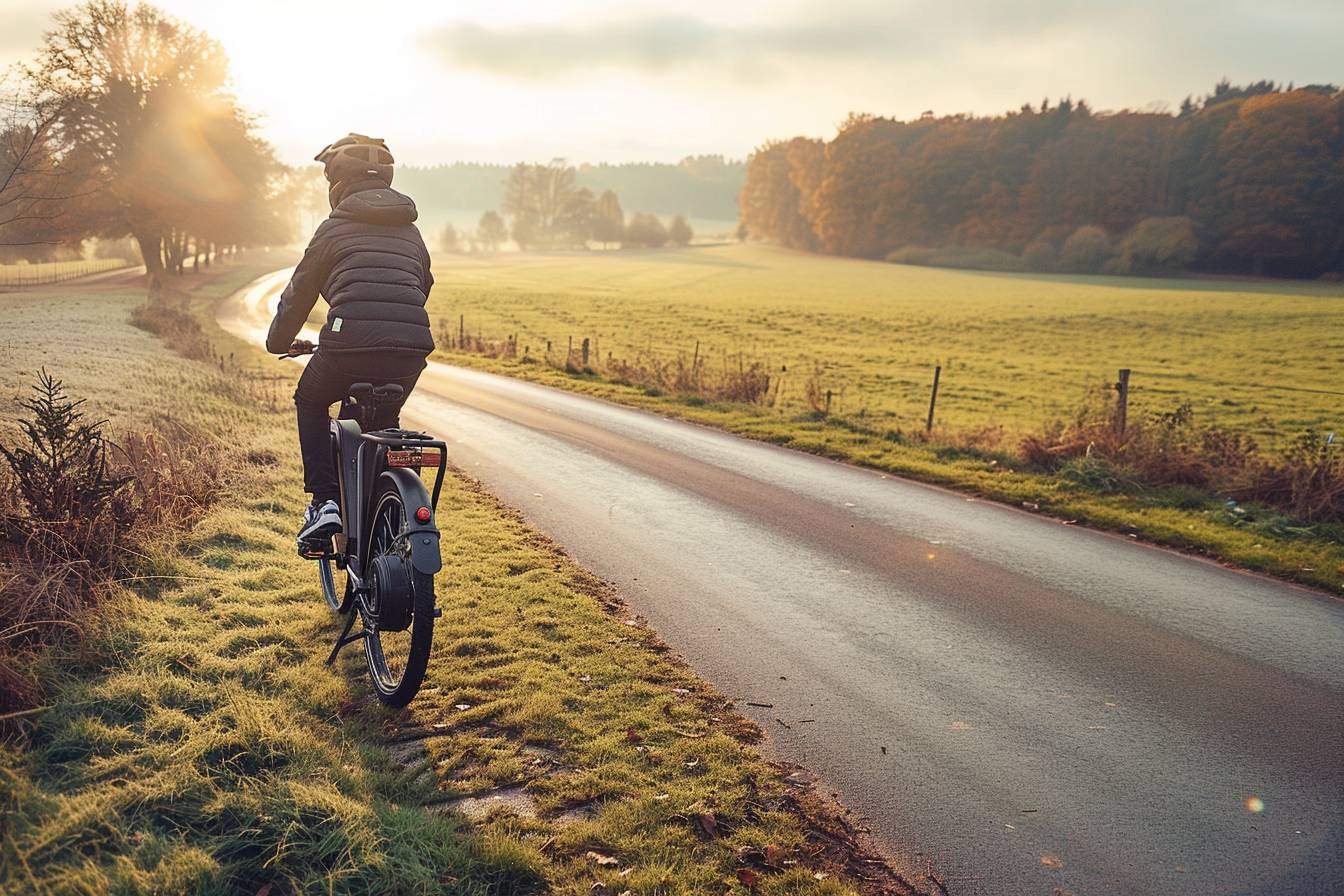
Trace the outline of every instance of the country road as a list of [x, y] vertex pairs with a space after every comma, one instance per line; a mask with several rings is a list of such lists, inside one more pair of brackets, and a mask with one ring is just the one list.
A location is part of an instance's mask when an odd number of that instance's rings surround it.
[[[1298, 894], [1344, 893], [1344, 600], [949, 492], [536, 385], [433, 363], [407, 409], [408, 422], [446, 437], [452, 459], [621, 592], [673, 648], [768, 731], [770, 753], [806, 765], [849, 807], [870, 819], [875, 836], [914, 867], [931, 858], [953, 894]], [[257, 341], [288, 271], [265, 277], [221, 307], [219, 319], [233, 333]]]

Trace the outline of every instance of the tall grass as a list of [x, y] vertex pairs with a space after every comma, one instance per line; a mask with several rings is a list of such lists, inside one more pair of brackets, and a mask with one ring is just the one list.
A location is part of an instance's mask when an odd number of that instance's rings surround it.
[[63, 637], [81, 637], [94, 603], [113, 579], [133, 569], [139, 548], [184, 526], [217, 495], [226, 468], [217, 445], [204, 435], [176, 425], [166, 439], [147, 433], [127, 434], [118, 444], [105, 435], [106, 421], [88, 419], [81, 408], [83, 401], [67, 397], [62, 382], [44, 370], [39, 375], [30, 398], [21, 403], [28, 416], [18, 422], [22, 437], [0, 448], [5, 467], [0, 476], [0, 714], [23, 713], [41, 697], [41, 684], [26, 670], [33, 651]]
[[1191, 487], [1239, 502], [1260, 502], [1306, 524], [1344, 522], [1344, 454], [1329, 436], [1313, 431], [1302, 432], [1284, 449], [1265, 453], [1255, 439], [1230, 428], [1199, 422], [1191, 404], [1182, 403], [1169, 412], [1144, 415], [1121, 430], [1117, 424], [1114, 403], [1108, 392], [1100, 389], [1082, 404], [1072, 420], [1056, 420], [1021, 440], [1022, 459], [1042, 469], [1059, 473], [1068, 481], [1101, 492], [1132, 491], [1146, 487]]

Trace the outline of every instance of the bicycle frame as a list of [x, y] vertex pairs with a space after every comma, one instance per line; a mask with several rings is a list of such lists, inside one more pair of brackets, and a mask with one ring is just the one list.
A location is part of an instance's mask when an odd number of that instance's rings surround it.
[[[367, 555], [370, 524], [368, 503], [380, 476], [391, 476], [400, 490], [408, 514], [406, 540], [412, 563], [422, 572], [434, 573], [439, 569], [438, 534], [433, 517], [440, 495], [445, 474], [446, 445], [443, 441], [419, 434], [398, 430], [384, 430], [364, 434], [355, 420], [339, 419], [332, 421], [334, 460], [337, 466], [345, 544], [338, 553], [337, 566], [351, 573], [357, 591], [362, 585], [362, 577], [370, 559]], [[438, 450], [439, 464], [432, 492], [426, 496], [423, 482], [407, 468], [387, 466], [386, 459], [389, 451], [423, 451], [427, 449]], [[429, 507], [430, 519], [422, 520], [414, 516], [412, 508]]]

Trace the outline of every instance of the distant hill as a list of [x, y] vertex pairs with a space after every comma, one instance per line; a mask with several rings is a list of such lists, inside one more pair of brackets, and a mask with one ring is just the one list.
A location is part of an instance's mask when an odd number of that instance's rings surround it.
[[[639, 211], [669, 216], [681, 213], [693, 219], [728, 221], [737, 220], [737, 197], [745, 178], [746, 166], [744, 161], [727, 161], [721, 156], [689, 157], [676, 164], [661, 163], [585, 164], [577, 166], [577, 184], [599, 194], [608, 188], [616, 192], [627, 215]], [[403, 166], [396, 171], [396, 187], [414, 197], [425, 222], [435, 225], [446, 220], [463, 221], [466, 213], [476, 213], [500, 207], [504, 182], [511, 165], [458, 162], [430, 167]]]

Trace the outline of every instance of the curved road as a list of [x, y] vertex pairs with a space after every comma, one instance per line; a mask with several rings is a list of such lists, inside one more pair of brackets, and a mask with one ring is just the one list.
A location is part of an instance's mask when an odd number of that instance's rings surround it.
[[[1332, 597], [908, 481], [512, 379], [433, 363], [406, 411], [410, 421], [447, 437], [453, 459], [599, 575], [609, 579], [665, 639], [770, 733], [772, 753], [807, 765], [851, 808], [870, 818], [875, 835], [914, 868], [931, 861], [953, 894], [1311, 894], [1344, 893], [1344, 603]], [[221, 308], [220, 321], [250, 340], [263, 331], [288, 271], [264, 278]]]

